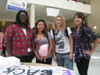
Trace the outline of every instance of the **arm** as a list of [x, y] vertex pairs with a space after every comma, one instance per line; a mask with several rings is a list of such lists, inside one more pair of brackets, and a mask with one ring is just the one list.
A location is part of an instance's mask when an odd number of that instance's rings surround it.
[[8, 54], [8, 56], [12, 56], [11, 48], [11, 44], [10, 43], [6, 43], [5, 46], [7, 50]]
[[52, 42], [53, 50], [53, 57], [55, 57], [55, 45], [54, 38], [52, 38]]
[[42, 61], [41, 55], [40, 57], [36, 51], [34, 42], [32, 42], [32, 48], [34, 52], [34, 53], [36, 56], [38, 60]]
[[67, 28], [68, 34], [69, 36], [70, 48], [69, 60], [72, 60], [73, 58], [73, 41], [72, 32], [68, 26]]
[[55, 53], [55, 45], [54, 38], [52, 39], [53, 51], [53, 58], [56, 63], [57, 61], [57, 59]]
[[7, 29], [5, 35], [5, 39], [4, 40], [5, 46], [7, 50], [8, 54], [8, 56], [12, 56], [11, 47], [11, 41], [14, 34], [14, 29], [12, 25], [10, 25]]
[[86, 35], [87, 35], [89, 39], [94, 40], [94, 43], [91, 51], [89, 50], [83, 50], [83, 54], [89, 54], [89, 55], [93, 53], [97, 47], [97, 46], [99, 42], [99, 38], [97, 38], [97, 36], [93, 33], [91, 29], [87, 27], [84, 28]]
[[89, 51], [85, 50], [83, 50], [83, 54], [87, 54], [91, 55], [95, 50], [97, 47], [99, 42], [99, 38], [97, 38], [94, 42], [93, 46], [91, 51], [87, 50]]
[[97, 47], [99, 42], [99, 38], [97, 38], [94, 42], [93, 47], [90, 53], [91, 54], [94, 52]]
[[52, 29], [50, 32], [52, 37], [52, 41], [53, 51], [53, 58], [56, 63], [57, 61], [57, 59], [55, 53], [55, 44], [54, 37]]
[[70, 60], [73, 59], [73, 41], [72, 34], [69, 35], [70, 47], [70, 53], [69, 58]]
[[54, 35], [53, 30], [50, 31], [52, 38], [52, 43], [53, 53], [53, 57], [55, 57], [55, 44], [54, 37], [53, 33]]

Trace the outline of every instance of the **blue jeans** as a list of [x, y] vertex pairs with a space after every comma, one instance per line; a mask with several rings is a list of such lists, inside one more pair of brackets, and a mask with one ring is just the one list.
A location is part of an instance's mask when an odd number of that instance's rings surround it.
[[58, 53], [56, 53], [57, 61], [57, 65], [59, 66], [66, 67], [68, 69], [73, 70], [73, 59], [71, 60], [69, 60], [69, 53], [62, 54]]

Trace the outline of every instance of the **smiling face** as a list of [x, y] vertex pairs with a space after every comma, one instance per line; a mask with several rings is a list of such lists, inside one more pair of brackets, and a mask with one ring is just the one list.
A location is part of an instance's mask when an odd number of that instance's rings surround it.
[[19, 19], [21, 23], [25, 23], [27, 19], [27, 15], [23, 12], [21, 12], [19, 16]]
[[63, 21], [61, 17], [57, 17], [56, 21], [55, 19], [56, 26], [57, 28], [62, 26], [62, 23]]
[[45, 27], [44, 22], [40, 21], [40, 23], [39, 21], [37, 25], [37, 29], [40, 33], [41, 32], [43, 31]]
[[82, 18], [80, 18], [76, 15], [75, 14], [74, 21], [77, 26], [80, 25], [82, 25], [82, 20], [83, 22]]

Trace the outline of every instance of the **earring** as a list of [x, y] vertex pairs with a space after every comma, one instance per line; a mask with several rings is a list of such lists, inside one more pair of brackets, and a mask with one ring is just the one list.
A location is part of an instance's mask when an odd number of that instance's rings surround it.
[[85, 24], [85, 21], [83, 21], [83, 24]]

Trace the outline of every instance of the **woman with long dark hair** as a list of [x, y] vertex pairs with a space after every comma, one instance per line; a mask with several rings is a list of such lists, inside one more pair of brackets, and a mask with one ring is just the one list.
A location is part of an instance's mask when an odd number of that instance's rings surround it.
[[7, 29], [5, 35], [5, 43], [8, 54], [8, 56], [15, 56], [21, 60], [21, 62], [31, 62], [32, 61], [32, 57], [34, 57], [30, 54], [32, 51], [32, 31], [30, 27], [28, 25], [29, 21], [27, 12], [23, 10], [21, 10], [17, 13], [16, 18], [16, 19], [15, 23], [14, 23], [7, 27]]
[[[47, 31], [47, 26], [44, 20], [41, 19], [37, 21], [35, 25], [35, 29], [33, 30], [35, 30], [33, 40], [33, 49], [36, 56], [36, 63], [38, 63], [51, 64], [52, 62], [52, 52], [51, 54], [52, 50], [52, 38], [50, 33], [48, 32]], [[47, 44], [49, 45], [47, 55], [42, 57], [41, 56], [39, 52], [41, 46]], [[44, 54], [45, 54], [45, 53], [44, 52]]]
[[[75, 55], [75, 60], [78, 70], [80, 74], [81, 75], [89, 75], [87, 74], [90, 58], [91, 54], [94, 52], [97, 47], [98, 43], [99, 43], [99, 39], [97, 37], [93, 32], [87, 25], [87, 23], [86, 23], [84, 14], [80, 12], [76, 12], [78, 13], [75, 13], [74, 18], [74, 22], [76, 26], [73, 36], [74, 44], [74, 49], [73, 47]], [[93, 42], [94, 41], [93, 47], [90, 51], [90, 41], [89, 43], [90, 38]]]

